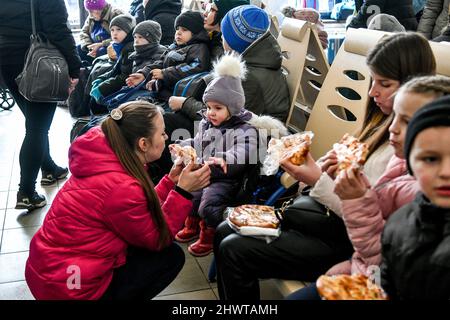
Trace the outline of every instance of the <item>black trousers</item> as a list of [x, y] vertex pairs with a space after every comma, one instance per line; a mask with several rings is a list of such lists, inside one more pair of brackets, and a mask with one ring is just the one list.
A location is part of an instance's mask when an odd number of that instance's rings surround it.
[[328, 241], [307, 235], [291, 230], [282, 232], [280, 237], [268, 244], [263, 240], [241, 236], [233, 231], [225, 220], [216, 230], [214, 242], [214, 251], [217, 269], [218, 292], [222, 300], [259, 300], [260, 296], [258, 280], [270, 278], [306, 281], [314, 281], [335, 264], [351, 257], [353, 249], [348, 239], [341, 241]]
[[49, 148], [48, 132], [52, 122], [56, 108], [56, 103], [41, 103], [31, 102], [25, 99], [19, 92], [15, 79], [22, 70], [23, 65], [0, 65], [0, 76], [11, 93], [25, 118], [25, 136], [21, 148], [19, 158], [21, 173], [19, 189], [30, 196], [34, 191], [37, 177], [40, 168], [46, 171], [53, 171], [56, 166], [50, 155]]
[[158, 252], [152, 252], [142, 248], [132, 247], [128, 249], [127, 261], [125, 265], [115, 270], [113, 276], [111, 283], [107, 290], [101, 298], [103, 300], [137, 300], [152, 299], [169, 285], [176, 277], [183, 267], [185, 260], [184, 252], [181, 247], [174, 243], [168, 247]]

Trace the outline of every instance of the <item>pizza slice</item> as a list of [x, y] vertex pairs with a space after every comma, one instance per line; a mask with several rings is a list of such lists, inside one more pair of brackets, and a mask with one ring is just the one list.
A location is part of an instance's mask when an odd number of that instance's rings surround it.
[[169, 146], [169, 149], [171, 153], [175, 158], [174, 163], [178, 163], [181, 162], [185, 165], [187, 166], [191, 161], [195, 163], [197, 162], [197, 156], [196, 152], [194, 148], [190, 146], [182, 146], [177, 144], [173, 144]]
[[366, 161], [369, 150], [367, 144], [361, 142], [356, 138], [346, 133], [339, 142], [333, 145], [333, 148], [336, 153], [338, 162], [338, 167], [336, 173], [337, 176], [342, 170], [347, 170], [348, 168], [352, 168], [359, 169]]
[[248, 226], [252, 227], [271, 228], [275, 229], [278, 228], [280, 222], [275, 213], [274, 207], [261, 205], [243, 205], [235, 208], [231, 211], [228, 217], [231, 223], [239, 227], [244, 227]]
[[288, 158], [290, 162], [296, 165], [300, 165], [304, 163], [307, 155], [310, 149], [311, 141], [313, 136], [312, 132], [308, 131], [308, 132], [297, 133], [292, 135], [285, 136], [280, 139], [271, 139], [268, 150], [269, 154], [278, 152], [280, 155], [279, 157], [281, 161]]
[[324, 275], [320, 276], [316, 283], [319, 294], [324, 300], [387, 300], [387, 297], [383, 290], [364, 275], [360, 274], [355, 275], [346, 275], [328, 276]]

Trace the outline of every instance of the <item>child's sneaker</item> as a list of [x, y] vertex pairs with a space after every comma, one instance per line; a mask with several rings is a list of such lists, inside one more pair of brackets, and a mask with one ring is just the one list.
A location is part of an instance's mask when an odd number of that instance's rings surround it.
[[46, 186], [54, 184], [58, 180], [64, 179], [68, 174], [69, 172], [68, 168], [64, 168], [57, 166], [54, 172], [50, 172], [42, 170], [42, 172], [41, 185]]
[[26, 209], [29, 211], [31, 211], [38, 208], [44, 207], [47, 203], [45, 198], [43, 195], [39, 195], [36, 191], [30, 196], [29, 196], [24, 193], [20, 191], [18, 191], [17, 196], [17, 202], [15, 208], [16, 209]]

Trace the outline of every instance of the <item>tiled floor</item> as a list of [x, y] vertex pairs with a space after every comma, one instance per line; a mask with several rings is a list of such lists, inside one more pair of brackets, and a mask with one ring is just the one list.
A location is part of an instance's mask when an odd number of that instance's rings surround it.
[[[18, 156], [24, 133], [24, 119], [17, 106], [10, 111], [0, 111], [0, 250], [0, 300], [33, 299], [24, 279], [24, 270], [29, 248], [29, 243], [34, 234], [39, 228], [47, 212], [49, 205], [30, 214], [21, 210], [14, 210], [19, 178], [19, 169]], [[165, 289], [156, 299], [208, 299], [213, 300], [218, 298], [217, 287], [215, 283], [209, 283], [207, 279], [208, 268], [213, 256], [201, 258], [194, 258], [187, 252], [185, 244], [186, 262], [184, 268], [170, 286]], [[58, 108], [50, 132], [51, 154], [57, 164], [67, 167], [67, 155], [69, 144], [69, 134], [73, 121], [66, 108]], [[263, 280], [261, 284], [261, 298], [266, 299], [279, 299], [283, 298], [274, 280]], [[50, 204], [64, 181], [56, 186], [45, 188], [38, 187], [38, 192], [45, 194]]]

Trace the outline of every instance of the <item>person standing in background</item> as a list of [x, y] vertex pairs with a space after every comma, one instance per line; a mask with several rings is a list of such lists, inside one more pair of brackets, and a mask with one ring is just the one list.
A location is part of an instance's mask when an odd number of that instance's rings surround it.
[[80, 34], [80, 43], [77, 47], [78, 52], [82, 60], [85, 60], [91, 62], [96, 58], [107, 53], [107, 48], [111, 42], [111, 35], [109, 30], [112, 19], [117, 16], [123, 13], [120, 9], [114, 8], [104, 0], [84, 0], [84, 7], [89, 12], [89, 16], [86, 19]]
[[450, 0], [427, 0], [424, 9], [423, 14], [420, 20], [417, 31], [421, 33], [428, 39], [432, 39], [440, 36], [442, 32], [445, 28], [449, 22], [449, 16]]
[[[22, 144], [19, 157], [20, 167], [20, 180], [15, 209], [26, 209], [30, 211], [46, 205], [46, 198], [36, 192], [35, 185], [38, 173], [42, 169], [41, 185], [50, 185], [67, 176], [68, 169], [57, 166], [53, 161], [50, 155], [49, 148], [48, 131], [51, 125], [56, 108], [56, 102], [50, 103], [40, 103], [27, 101], [19, 92], [15, 79], [21, 72], [24, 66], [25, 56], [30, 44], [30, 37], [32, 33], [31, 14], [31, 7], [30, 0], [12, 0], [2, 2], [2, 9], [0, 19], [0, 77], [12, 94], [25, 118], [25, 137]], [[71, 32], [67, 25], [68, 14], [63, 0], [33, 0], [36, 19], [37, 31], [45, 35], [51, 43], [55, 45], [64, 56], [68, 64], [72, 91], [78, 81], [81, 62], [76, 50], [75, 42]]]
[[137, 6], [137, 7], [134, 11], [134, 17], [136, 18], [136, 22], [139, 23], [145, 20], [152, 20], [157, 22], [160, 24], [162, 32], [162, 37], [160, 43], [166, 46], [172, 44], [174, 38], [175, 32], [174, 23], [176, 18], [181, 12], [182, 4], [181, 0], [143, 0], [141, 5]]

